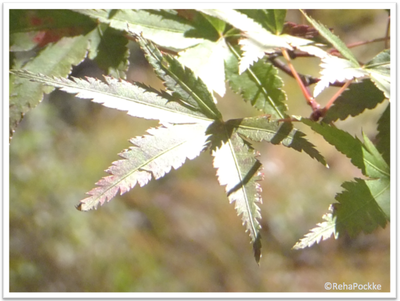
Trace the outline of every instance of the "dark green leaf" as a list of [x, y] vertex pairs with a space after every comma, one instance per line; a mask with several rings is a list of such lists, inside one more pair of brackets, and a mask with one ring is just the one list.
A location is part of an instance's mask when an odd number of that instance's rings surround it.
[[364, 66], [365, 70], [370, 73], [372, 80], [381, 91], [385, 94], [386, 98], [390, 99], [390, 82], [391, 84], [390, 75], [390, 50], [385, 50], [380, 53]]
[[322, 155], [315, 149], [314, 145], [304, 138], [305, 134], [294, 128], [292, 123], [271, 121], [267, 118], [261, 117], [255, 117], [251, 118], [247, 118], [231, 120], [227, 121], [226, 125], [237, 129], [237, 132], [245, 137], [254, 141], [266, 141], [275, 144], [280, 144], [294, 149], [300, 152], [303, 151], [308, 154], [312, 158], [314, 158], [321, 163], [326, 166], [328, 165]]
[[285, 103], [286, 99], [286, 93], [282, 90], [283, 84], [282, 80], [278, 75], [277, 69], [269, 63], [263, 60], [260, 60], [240, 75], [238, 71], [240, 52], [237, 48], [230, 47], [232, 53], [226, 63], [226, 76], [233, 91], [243, 96], [244, 100], [249, 102], [252, 106], [265, 113], [270, 115], [275, 118], [284, 118], [287, 107]]
[[89, 58], [94, 60], [101, 69], [105, 71], [106, 74], [118, 78], [126, 79], [126, 72], [129, 66], [129, 58], [128, 39], [122, 35], [120, 31], [109, 27], [105, 24], [99, 24], [98, 30], [92, 33], [91, 38], [91, 53], [89, 54]]
[[377, 142], [376, 146], [379, 151], [382, 155], [388, 166], [390, 166], [390, 130], [391, 132], [390, 125], [390, 103], [389, 103], [386, 108], [384, 112], [380, 118], [378, 122], [378, 133], [376, 137], [377, 138]]
[[[347, 232], [350, 236], [354, 237], [362, 231], [369, 234], [379, 226], [384, 228], [388, 220], [388, 216], [386, 212], [388, 208], [384, 211], [382, 207], [380, 207], [379, 203], [389, 203], [390, 199], [389, 194], [389, 187], [387, 181], [375, 180], [367, 180], [355, 179], [355, 182], [345, 182], [342, 186], [345, 190], [336, 196], [336, 200], [339, 201], [339, 204], [334, 204], [334, 214], [337, 218], [336, 223], [336, 229], [339, 233]], [[386, 200], [381, 200], [382, 196]]]
[[[210, 16], [211, 15], [202, 14], [202, 15], [214, 28], [220, 37], [223, 33], [226, 27], [226, 23], [223, 21], [217, 18]], [[203, 23], [202, 21], [203, 26], [201, 27], [205, 27], [204, 21]]]
[[347, 60], [351, 61], [353, 65], [355, 68], [360, 66], [357, 60], [353, 54], [350, 50], [340, 38], [335, 35], [324, 25], [316, 21], [302, 11], [303, 14], [307, 19], [319, 32], [328, 42], [332, 44], [332, 46], [338, 50]]
[[63, 37], [71, 37], [85, 34], [94, 28], [97, 25], [89, 18], [76, 13], [70, 10], [60, 10], [48, 9], [38, 10], [10, 9], [10, 51], [29, 51], [36, 47], [43, 47], [50, 43], [56, 42]]
[[[35, 73], [38, 72], [48, 75], [64, 77], [70, 73], [74, 65], [78, 65], [86, 56], [89, 42], [87, 36], [79, 36], [70, 38], [65, 37], [53, 44], [50, 44], [46, 47], [35, 57], [23, 66], [24, 69]], [[43, 93], [50, 93], [54, 88], [44, 86], [38, 83], [34, 83], [25, 79], [11, 75], [10, 78], [10, 118], [9, 122], [10, 126], [10, 139], [24, 115], [39, 104], [43, 98]]]
[[365, 174], [365, 165], [364, 165], [362, 148], [363, 148], [361, 141], [357, 138], [350, 135], [349, 133], [324, 123], [320, 124], [321, 123], [314, 122], [308, 119], [302, 118], [301, 121], [306, 124], [310, 126], [314, 131], [322, 135], [325, 140], [332, 145], [339, 151], [344, 154], [349, 158], [354, 165], [362, 170], [363, 174]]
[[216, 107], [214, 98], [201, 79], [197, 78], [189, 68], [184, 68], [181, 63], [170, 55], [162, 55], [160, 51], [149, 41], [137, 35], [137, 38], [143, 50], [145, 51], [146, 57], [159, 77], [164, 80], [164, 84], [169, 90], [173, 91], [173, 96], [188, 104], [187, 105], [193, 109], [191, 110], [201, 111], [206, 116], [212, 119], [221, 119], [221, 114]]
[[287, 10], [283, 9], [240, 9], [238, 11], [252, 19], [263, 26], [266, 29], [277, 35], [281, 34], [282, 32], [285, 19]]
[[167, 124], [163, 127], [148, 130], [149, 135], [134, 138], [129, 141], [135, 146], [119, 154], [124, 159], [115, 162], [107, 171], [110, 175], [101, 179], [100, 181], [96, 183], [97, 187], [88, 192], [90, 196], [80, 201], [77, 207], [79, 210], [86, 211], [94, 209], [115, 197], [118, 193], [123, 194], [130, 190], [138, 184], [142, 187], [148, 183], [152, 178], [157, 179], [161, 178], [173, 168], [178, 169], [188, 159], [193, 159], [199, 155], [204, 148], [206, 144], [207, 137], [205, 133], [208, 125], [189, 124], [183, 125], [169, 125]]
[[363, 133], [364, 144], [363, 147], [363, 157], [366, 169], [366, 173], [369, 177], [374, 178], [390, 178], [390, 168], [377, 149], [367, 136]]
[[378, 104], [384, 101], [385, 97], [383, 93], [371, 82], [372, 81], [368, 79], [358, 83], [354, 83], [350, 85], [348, 90], [344, 91], [340, 97], [336, 99], [334, 103], [328, 110], [325, 117], [324, 116], [323, 122], [329, 123], [335, 121], [339, 119], [343, 120], [350, 116], [356, 116], [362, 113], [366, 109], [371, 109], [375, 108]]
[[323, 123], [322, 124], [303, 118], [300, 120], [311, 127], [316, 132], [322, 135], [325, 140], [332, 145], [339, 151], [351, 159], [352, 164], [359, 168], [364, 175], [374, 178], [389, 177], [390, 173], [389, 167], [383, 159], [380, 153], [376, 149], [374, 146], [364, 134], [364, 144], [356, 137], [354, 137], [349, 133], [330, 125]]

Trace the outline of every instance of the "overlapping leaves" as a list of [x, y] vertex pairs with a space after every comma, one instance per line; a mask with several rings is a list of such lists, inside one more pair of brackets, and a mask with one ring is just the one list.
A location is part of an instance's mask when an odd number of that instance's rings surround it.
[[[11, 67], [15, 69], [23, 68], [34, 73], [39, 73], [51, 76], [64, 77], [68, 76], [74, 66], [78, 65], [87, 57], [96, 61], [100, 68], [104, 69], [108, 74], [124, 78], [128, 63], [129, 52], [127, 46], [127, 40], [121, 37], [115, 38], [115, 32], [111, 32], [109, 28], [103, 24], [97, 24], [87, 17], [68, 10], [12, 10], [10, 14], [13, 21], [10, 25], [10, 37]], [[10, 139], [24, 115], [37, 105], [43, 99], [43, 93], [50, 93], [53, 88], [10, 75]], [[114, 47], [109, 48], [111, 38]]]
[[[101, 179], [77, 207], [83, 211], [94, 209], [138, 185], [143, 187], [152, 179], [159, 179], [172, 170], [180, 167], [188, 159], [193, 159], [206, 149], [211, 150], [219, 182], [225, 187], [229, 202], [233, 204], [250, 236], [257, 263], [261, 258], [260, 215], [262, 167], [250, 141], [263, 141], [284, 146], [307, 154], [321, 163], [327, 165], [323, 157], [306, 138], [304, 134], [293, 127], [293, 123], [273, 120], [287, 118], [286, 94], [276, 68], [262, 57], [278, 48], [291, 49], [295, 47], [322, 58], [322, 76], [317, 92], [334, 81], [366, 77], [372, 78], [351, 86], [328, 111], [324, 121], [332, 121], [356, 115], [390, 97], [390, 51], [384, 51], [364, 66], [360, 65], [342, 41], [321, 24], [306, 16], [323, 37], [342, 54], [343, 58], [333, 57], [304, 39], [282, 34], [285, 10], [207, 10], [195, 11], [195, 16], [206, 21], [206, 28], [196, 25], [173, 10], [79, 10], [86, 22], [91, 19], [100, 23], [91, 30], [73, 37], [69, 44], [75, 49], [62, 49], [63, 39], [45, 49], [29, 63], [15, 60], [13, 67], [24, 70], [12, 71], [11, 100], [16, 109], [10, 120], [18, 120], [18, 114], [41, 100], [43, 92], [50, 92], [54, 87], [113, 109], [122, 110], [135, 117], [159, 120], [162, 125], [148, 130], [147, 134], [130, 140], [133, 146], [121, 153], [121, 160], [114, 162], [107, 170], [109, 175]], [[369, 232], [379, 226], [384, 227], [390, 216], [389, 194], [390, 190], [389, 147], [388, 125], [390, 113], [389, 108], [379, 121], [377, 147], [364, 136], [364, 143], [347, 133], [325, 124], [319, 124], [305, 119], [301, 120], [347, 156], [368, 178], [342, 184], [344, 191], [336, 196], [337, 202], [324, 217], [324, 222], [319, 224], [294, 247], [303, 248], [347, 230], [352, 236], [362, 231]], [[111, 61], [107, 55], [107, 42], [117, 31], [127, 31], [136, 39], [153, 69], [163, 82], [167, 91], [157, 91], [144, 85], [107, 76], [102, 80], [91, 78], [81, 79], [77, 78], [65, 79], [73, 66], [88, 56], [111, 74], [123, 79], [127, 66], [127, 37], [120, 34], [116, 47], [121, 55]], [[225, 94], [225, 78], [233, 91], [265, 115], [224, 121], [211, 90], [221, 95]], [[43, 64], [42, 57], [54, 57], [53, 49], [61, 49], [59, 63]], [[14, 37], [19, 43], [12, 46], [22, 49], [33, 46], [24, 44], [20, 32]], [[153, 43], [178, 52], [176, 56], [164, 54]], [[240, 33], [237, 47], [225, 38]], [[35, 100], [31, 101], [25, 91], [33, 86]], [[65, 53], [71, 53], [72, 59], [66, 59]], [[29, 101], [21, 104], [13, 98]]]
[[81, 79], [77, 78], [70, 79], [51, 77], [22, 70], [11, 71], [14, 75], [57, 88], [83, 99], [90, 99], [107, 107], [125, 111], [131, 116], [158, 120], [163, 124], [159, 127], [149, 130], [147, 135], [130, 139], [134, 146], [120, 154], [122, 160], [116, 161], [107, 171], [110, 175], [97, 182], [95, 188], [88, 192], [89, 196], [79, 203], [78, 209], [85, 211], [96, 208], [115, 197], [118, 193], [123, 194], [137, 185], [144, 186], [153, 178], [157, 179], [163, 176], [173, 168], [177, 169], [188, 159], [195, 159], [207, 146], [211, 149], [220, 184], [226, 186], [227, 198], [235, 204], [235, 208], [250, 236], [256, 260], [259, 261], [261, 254], [260, 226], [259, 221], [261, 217], [258, 205], [262, 201], [260, 192], [261, 164], [257, 159], [257, 153], [247, 140], [262, 141], [283, 145], [306, 153], [324, 164], [324, 159], [304, 137], [302, 133], [293, 128], [292, 124], [275, 122], [265, 118], [247, 118], [224, 122], [211, 94], [204, 83], [172, 56], [164, 55], [149, 41], [140, 36], [135, 36], [158, 76], [163, 80], [168, 92], [159, 92], [143, 85], [105, 76], [105, 81], [92, 78]]
[[[379, 152], [366, 135], [363, 135], [364, 144], [357, 138], [335, 127], [325, 124], [321, 124], [305, 119], [300, 120], [309, 126], [316, 132], [322, 135], [326, 141], [333, 145], [339, 151], [351, 159], [351, 162], [360, 169], [367, 179], [361, 179], [357, 178], [350, 182], [346, 182], [341, 185], [345, 190], [336, 195], [336, 199], [339, 203], [332, 204], [332, 210], [329, 221], [320, 224], [296, 244], [294, 248], [303, 248], [317, 243], [322, 239], [328, 238], [328, 234], [334, 234], [336, 238], [342, 233], [346, 232], [353, 237], [361, 232], [370, 233], [378, 227], [385, 227], [387, 222], [390, 221], [390, 168]], [[332, 227], [333, 223], [335, 227], [334, 232]]]

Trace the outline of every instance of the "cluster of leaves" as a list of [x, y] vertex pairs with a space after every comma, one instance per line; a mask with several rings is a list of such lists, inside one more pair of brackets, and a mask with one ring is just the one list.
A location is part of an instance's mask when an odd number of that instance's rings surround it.
[[[314, 91], [315, 95], [331, 84], [356, 79], [327, 111], [321, 123], [299, 116], [296, 120], [310, 127], [349, 158], [354, 165], [361, 169], [366, 178], [344, 183], [344, 191], [336, 196], [338, 203], [331, 206], [331, 211], [324, 216], [325, 222], [320, 224], [296, 244], [294, 248], [303, 248], [344, 231], [354, 235], [361, 231], [370, 232], [379, 226], [385, 227], [390, 215], [390, 136], [390, 112], [389, 105], [379, 121], [376, 146], [364, 135], [364, 143], [333, 125], [334, 121], [361, 114], [365, 109], [371, 109], [390, 97], [390, 51], [385, 50], [366, 64], [360, 64], [343, 42], [324, 26], [307, 16], [312, 26], [304, 26], [299, 35], [285, 25], [286, 10], [139, 10], [11, 11], [10, 19], [12, 62], [10, 78], [10, 139], [23, 116], [41, 101], [44, 93], [49, 93], [55, 88], [73, 94], [78, 98], [89, 99], [106, 107], [124, 111], [135, 117], [159, 120], [160, 126], [148, 130], [146, 135], [130, 139], [133, 146], [121, 153], [122, 160], [114, 162], [107, 171], [110, 175], [101, 179], [76, 208], [83, 211], [94, 209], [137, 185], [144, 186], [153, 178], [158, 179], [208, 149], [213, 157], [219, 183], [224, 186], [230, 203], [235, 203], [235, 208], [250, 236], [257, 263], [261, 258], [260, 215], [262, 167], [251, 141], [264, 141], [275, 145], [279, 144], [303, 153], [327, 166], [325, 159], [294, 125], [293, 118], [287, 115], [287, 99], [276, 64], [281, 51], [301, 52], [321, 58], [321, 76]], [[165, 86], [165, 91], [158, 91], [141, 83], [132, 83], [125, 80], [129, 53], [127, 45], [132, 39], [139, 44], [149, 63]], [[260, 112], [259, 116], [225, 121], [217, 106], [213, 92], [224, 96], [226, 81], [230, 88]], [[108, 74], [104, 79], [86, 78], [67, 78], [73, 68], [86, 58], [93, 60]], [[325, 49], [333, 48], [340, 53], [340, 57], [333, 55]], [[32, 57], [17, 55], [31, 51]], [[322, 37], [327, 45], [318, 44]]]

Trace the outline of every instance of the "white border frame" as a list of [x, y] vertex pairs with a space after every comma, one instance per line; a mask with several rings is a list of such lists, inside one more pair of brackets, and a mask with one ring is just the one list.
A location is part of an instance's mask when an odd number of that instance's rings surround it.
[[8, 141], [9, 129], [9, 111], [8, 107], [9, 79], [8, 71], [9, 61], [8, 50], [9, 40], [9, 9], [63, 9], [78, 8], [82, 9], [105, 8], [176, 8], [186, 9], [203, 8], [220, 8], [224, 7], [235, 8], [281, 8], [294, 9], [298, 8], [307, 9], [360, 9], [360, 3], [363, 9], [374, 9], [391, 8], [391, 14], [391, 65], [391, 77], [393, 83], [398, 83], [397, 70], [397, 7], [395, 2], [368, 3], [361, 1], [326, 3], [319, 1], [309, 1], [305, 4], [298, 1], [275, 3], [259, 2], [255, 1], [246, 3], [229, 1], [209, 2], [190, 2], [177, 0], [173, 2], [159, 1], [140, 2], [134, 1], [127, 3], [121, 2], [117, 3], [79, 2], [71, 1], [67, 3], [55, 3], [51, 1], [44, 1], [40, 3], [26, 2], [3, 3], [3, 114], [3, 200], [3, 286], [3, 298], [64, 299], [88, 298], [103, 299], [129, 298], [146, 299], [162, 298], [173, 299], [211, 298], [216, 299], [224, 298], [235, 299], [269, 298], [325, 298], [361, 298], [365, 299], [386, 298], [397, 298], [397, 260], [396, 256], [397, 246], [397, 176], [397, 84], [391, 84], [391, 94], [395, 95], [391, 104], [391, 209], [392, 221], [389, 225], [391, 242], [390, 247], [391, 258], [390, 283], [390, 293], [377, 293], [373, 292], [357, 293], [328, 292], [324, 293], [242, 293], [13, 293], [9, 292], [9, 183], [9, 145]]

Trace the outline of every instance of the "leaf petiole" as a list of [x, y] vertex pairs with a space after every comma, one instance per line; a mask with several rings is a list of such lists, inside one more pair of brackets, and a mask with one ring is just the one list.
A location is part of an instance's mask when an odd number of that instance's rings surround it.
[[320, 105], [310, 94], [310, 93], [306, 87], [292, 64], [289, 56], [286, 50], [287, 49], [282, 48], [281, 50], [283, 55], [287, 61], [289, 67], [292, 72], [293, 75], [298, 83], [307, 102], [311, 107], [313, 111], [314, 112], [320, 109]]

